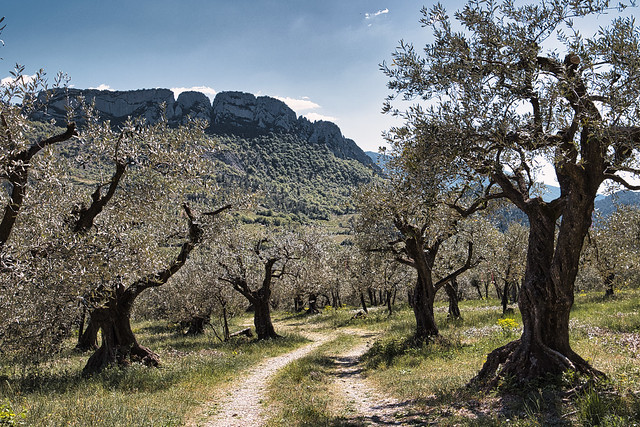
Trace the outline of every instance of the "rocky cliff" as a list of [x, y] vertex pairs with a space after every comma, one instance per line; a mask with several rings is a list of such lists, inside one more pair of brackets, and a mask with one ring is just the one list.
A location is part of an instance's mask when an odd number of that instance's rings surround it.
[[372, 161], [354, 141], [343, 136], [338, 126], [333, 123], [324, 121], [311, 122], [302, 116], [297, 117], [295, 112], [282, 101], [266, 96], [257, 97], [249, 93], [237, 92], [221, 92], [217, 94], [212, 105], [204, 94], [197, 92], [182, 92], [176, 100], [172, 91], [168, 89], [145, 89], [130, 91], [114, 91], [69, 89], [56, 91], [47, 99], [45, 94], [40, 94], [42, 103], [45, 107], [35, 112], [32, 117], [37, 120], [47, 120], [54, 119], [60, 122], [66, 121], [67, 109], [71, 107], [76, 120], [80, 121], [80, 102], [93, 103], [101, 119], [110, 121], [117, 126], [129, 117], [143, 117], [152, 124], [161, 118], [163, 104], [166, 116], [171, 125], [183, 124], [188, 116], [207, 120], [209, 124], [207, 131], [212, 134], [254, 137], [270, 133], [295, 135], [313, 144], [325, 146], [338, 158], [347, 159], [354, 159], [365, 165], [376, 168]]

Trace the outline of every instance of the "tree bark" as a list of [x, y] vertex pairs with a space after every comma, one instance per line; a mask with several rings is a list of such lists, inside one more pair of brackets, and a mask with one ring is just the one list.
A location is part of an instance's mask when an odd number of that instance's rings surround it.
[[228, 315], [227, 311], [226, 306], [223, 305], [222, 311], [223, 323], [223, 337], [224, 341], [228, 341], [230, 337], [230, 334], [228, 322]]
[[[81, 327], [77, 345], [76, 348], [81, 351], [96, 350], [98, 347], [98, 336], [99, 326], [92, 316], [89, 316], [86, 329], [82, 330], [82, 325]], [[83, 318], [85, 317], [84, 312], [86, 311], [86, 307], [83, 311]]]
[[149, 349], [140, 345], [137, 341], [130, 325], [130, 316], [133, 303], [138, 294], [126, 291], [123, 286], [117, 286], [112, 297], [104, 307], [98, 308], [92, 312], [91, 317], [102, 332], [102, 344], [89, 359], [83, 370], [85, 376], [99, 372], [111, 365], [127, 366], [134, 362], [138, 362], [154, 367], [159, 365], [159, 356]]
[[270, 315], [270, 307], [268, 299], [262, 299], [254, 301], [254, 306], [255, 310], [254, 315], [254, 324], [258, 340], [278, 338], [280, 336], [275, 332]]
[[458, 284], [455, 279], [445, 285], [445, 290], [449, 299], [448, 316], [451, 319], [461, 319], [461, 315], [458, 303]]
[[501, 297], [501, 301], [503, 310], [503, 315], [506, 314], [508, 306], [509, 292], [509, 283], [510, 282], [506, 281], [505, 282], [503, 290]]
[[309, 293], [308, 304], [308, 314], [319, 314], [320, 312], [317, 306], [317, 295], [313, 293], [311, 293], [310, 295]]
[[363, 292], [360, 292], [360, 299], [361, 305], [363, 309], [364, 313], [368, 313], [368, 311], [365, 299]]
[[[11, 166], [6, 177], [11, 187], [11, 192], [9, 200], [5, 208], [3, 216], [0, 222], [0, 248], [4, 246], [8, 240], [12, 231], [18, 215], [23, 203], [29, 178], [29, 170], [33, 157], [45, 147], [61, 142], [65, 141], [77, 135], [74, 123], [69, 123], [64, 133], [49, 138], [35, 143], [28, 148], [7, 159], [6, 163]], [[0, 114], [0, 120], [6, 137], [11, 143], [13, 138], [4, 114]]]
[[431, 338], [439, 335], [439, 331], [435, 322], [434, 312], [433, 308], [434, 298], [428, 294], [427, 290], [429, 285], [424, 284], [425, 278], [420, 276], [419, 272], [414, 291], [414, 303], [413, 307], [414, 315], [416, 321], [415, 338], [417, 342], [426, 342]]

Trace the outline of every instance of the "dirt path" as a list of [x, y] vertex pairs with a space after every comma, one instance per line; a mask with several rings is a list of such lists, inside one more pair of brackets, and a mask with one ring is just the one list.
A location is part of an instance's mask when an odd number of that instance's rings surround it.
[[413, 409], [410, 401], [401, 401], [391, 397], [375, 391], [362, 374], [362, 368], [359, 363], [362, 356], [374, 340], [374, 336], [370, 335], [361, 335], [365, 340], [360, 344], [354, 347], [348, 352], [336, 357], [336, 380], [337, 386], [342, 393], [347, 405], [346, 411], [351, 421], [361, 425], [381, 425], [385, 426], [404, 425], [424, 425], [424, 422]]
[[269, 378], [289, 363], [306, 355], [330, 339], [330, 337], [322, 335], [314, 335], [314, 342], [298, 349], [280, 356], [269, 358], [256, 367], [250, 369], [246, 377], [236, 385], [227, 390], [224, 397], [215, 403], [221, 410], [202, 425], [209, 427], [261, 426], [267, 421], [261, 403], [266, 397], [266, 390]]

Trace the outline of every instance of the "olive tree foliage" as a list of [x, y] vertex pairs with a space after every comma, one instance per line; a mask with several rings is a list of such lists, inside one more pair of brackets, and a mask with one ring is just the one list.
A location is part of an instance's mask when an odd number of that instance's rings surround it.
[[[71, 327], [71, 321], [67, 314], [75, 305], [74, 292], [63, 286], [56, 290], [45, 285], [49, 281], [64, 280], [68, 277], [58, 266], [75, 270], [81, 269], [81, 262], [61, 256], [50, 256], [45, 259], [37, 255], [38, 249], [56, 236], [64, 214], [64, 203], [57, 202], [65, 199], [65, 190], [59, 180], [63, 169], [53, 154], [55, 145], [66, 142], [76, 134], [75, 126], [71, 123], [66, 130], [43, 126], [36, 128], [26, 118], [26, 114], [35, 107], [32, 93], [47, 87], [44, 71], [40, 70], [32, 76], [24, 76], [24, 67], [16, 66], [9, 79], [0, 88], [0, 179], [2, 183], [0, 194], [2, 217], [0, 224], [0, 348], [7, 353], [19, 348], [29, 355], [40, 355], [58, 346]], [[43, 207], [37, 219], [22, 213], [32, 211], [39, 206]], [[73, 242], [60, 242], [64, 249], [73, 250]], [[56, 78], [57, 84], [62, 82], [62, 75]], [[20, 233], [26, 228], [28, 233]]]
[[[492, 352], [476, 379], [479, 384], [496, 385], [500, 377], [509, 376], [521, 381], [570, 370], [591, 374], [598, 373], [581, 357], [572, 350], [569, 341], [569, 315], [574, 297], [574, 285], [584, 239], [589, 229], [597, 191], [603, 183], [610, 182], [634, 189], [625, 174], [638, 175], [640, 67], [640, 37], [634, 18], [621, 16], [586, 38], [575, 28], [580, 19], [612, 11], [607, 0], [556, 0], [520, 5], [512, 1], [478, 1], [470, 1], [450, 18], [441, 4], [422, 11], [422, 23], [433, 30], [433, 40], [420, 52], [409, 43], [401, 42], [390, 63], [381, 66], [390, 80], [388, 86], [393, 92], [384, 109], [403, 118], [406, 125], [391, 130], [390, 134], [411, 161], [408, 166], [419, 170], [434, 157], [456, 166], [455, 180], [460, 188], [483, 189], [475, 202], [454, 204], [462, 212], [477, 203], [504, 198], [526, 213], [530, 225], [526, 269], [519, 300], [524, 326], [522, 337]], [[537, 194], [536, 167], [544, 160], [552, 165], [560, 187], [560, 197], [546, 202]], [[408, 109], [397, 104], [397, 97], [414, 102]]]
[[228, 340], [230, 332], [228, 321], [246, 309], [246, 300], [218, 278], [222, 272], [216, 258], [212, 257], [218, 250], [211, 248], [217, 244], [216, 236], [210, 236], [206, 233], [204, 239], [205, 241], [191, 257], [190, 263], [182, 269], [165, 285], [141, 296], [141, 300], [135, 312], [138, 316], [149, 319], [165, 319], [178, 325], [185, 335], [194, 335], [204, 333], [206, 325], [210, 325], [220, 340]]
[[[602, 219], [590, 230], [584, 252], [579, 279], [583, 279], [579, 283], [583, 290], [596, 288], [603, 289], [606, 297], [613, 296], [616, 288], [620, 288], [637, 284], [640, 277], [640, 210], [634, 206], [621, 205], [608, 217]], [[587, 280], [589, 276], [593, 277], [592, 284]]]
[[298, 274], [296, 262], [304, 257], [309, 248], [295, 231], [267, 227], [251, 228], [235, 227], [224, 231], [221, 237], [223, 242], [218, 248], [218, 253], [215, 258], [220, 266], [220, 274], [219, 279], [246, 298], [254, 314], [254, 324], [258, 340], [278, 338], [271, 319], [271, 309], [274, 287], [281, 285], [282, 279], [286, 276]]
[[[204, 134], [204, 123], [194, 121], [179, 129], [170, 129], [164, 120], [154, 125], [131, 119], [117, 129], [96, 119], [89, 104], [85, 106], [85, 124], [80, 130], [71, 122], [66, 131], [30, 122], [26, 117], [48, 88], [42, 71], [29, 78], [23, 77], [23, 69], [17, 68], [11, 81], [2, 87], [0, 135], [3, 188], [1, 200], [4, 206], [0, 247], [2, 263], [1, 269], [0, 334], [3, 351], [18, 351], [28, 356], [50, 355], [70, 332], [81, 307], [104, 314], [119, 297], [128, 295], [128, 303], [111, 313], [127, 325], [133, 300], [143, 289], [161, 285], [184, 264], [189, 253], [200, 240], [200, 219], [195, 216], [214, 196], [216, 189], [209, 184], [212, 171], [206, 157], [213, 144]], [[101, 362], [92, 366], [97, 371], [111, 362], [128, 360], [128, 350], [137, 346], [133, 333], [126, 332], [130, 342], [115, 345], [101, 352]], [[107, 321], [104, 315], [99, 326], [104, 327]], [[52, 136], [41, 137], [42, 132], [50, 132]], [[185, 202], [195, 206], [192, 210]]]
[[318, 314], [320, 309], [330, 302], [331, 283], [331, 267], [330, 258], [336, 244], [332, 239], [330, 234], [318, 227], [309, 225], [292, 230], [301, 245], [300, 253], [289, 264], [288, 273], [282, 277], [281, 283], [274, 295], [274, 301], [279, 305], [284, 303], [288, 306], [292, 306], [296, 312], [302, 311], [306, 306], [308, 314]]
[[[474, 285], [486, 284], [485, 293], [491, 285], [495, 288], [496, 297], [501, 299], [503, 314], [507, 311], [509, 303], [517, 302], [519, 289], [524, 276], [528, 233], [528, 227], [517, 222], [510, 223], [505, 231], [501, 231], [494, 225], [484, 218], [477, 218], [477, 224], [480, 229], [473, 240], [484, 247], [478, 249], [483, 255], [483, 259], [475, 270], [474, 277]], [[481, 297], [486, 297], [481, 294], [479, 286], [477, 290]]]

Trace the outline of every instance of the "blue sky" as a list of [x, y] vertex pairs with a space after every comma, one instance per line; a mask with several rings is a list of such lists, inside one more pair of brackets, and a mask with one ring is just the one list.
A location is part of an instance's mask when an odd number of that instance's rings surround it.
[[[30, 0], [26, 1], [6, 1], [0, 10], [0, 16], [5, 16], [6, 27], [2, 34], [5, 46], [0, 49], [0, 77], [6, 77], [15, 63], [24, 64], [29, 75], [43, 67], [52, 78], [59, 70], [68, 73], [73, 86], [79, 88], [107, 87], [116, 90], [147, 88], [199, 88], [211, 95], [218, 91], [236, 90], [282, 98], [299, 114], [314, 119], [325, 118], [336, 122], [346, 136], [355, 140], [363, 149], [375, 151], [384, 142], [380, 133], [394, 124], [393, 119], [380, 113], [383, 100], [388, 93], [386, 79], [377, 66], [389, 57], [401, 38], [423, 45], [430, 33], [418, 23], [423, 3], [407, 0], [327, 0], [323, 1], [297, 0], [212, 0], [115, 0], [107, 1], [85, 0]], [[448, 3], [452, 11], [456, 3]]]

